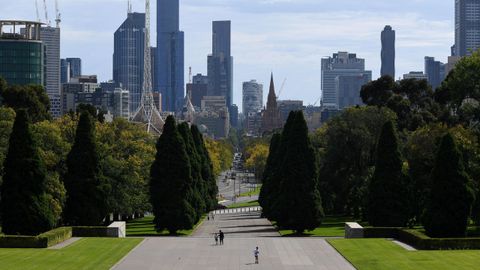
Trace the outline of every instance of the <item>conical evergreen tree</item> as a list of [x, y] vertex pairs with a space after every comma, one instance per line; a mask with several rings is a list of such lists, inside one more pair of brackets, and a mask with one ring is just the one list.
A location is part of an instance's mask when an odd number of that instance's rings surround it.
[[4, 164], [5, 173], [1, 190], [1, 194], [2, 202], [1, 206], [2, 218], [2, 229], [5, 234], [15, 235], [19, 234], [24, 235], [36, 235], [54, 228], [56, 221], [55, 216], [49, 203], [49, 196], [46, 192], [46, 169], [44, 164], [39, 156], [36, 143], [32, 137], [28, 117], [25, 110], [18, 110], [9, 142], [9, 149]]
[[448, 134], [443, 137], [441, 145], [438, 151], [434, 168], [431, 174], [431, 178], [432, 185], [425, 217], [424, 224], [427, 234], [432, 237], [461, 237], [465, 236], [469, 217], [474, 196], [474, 194], [470, 186], [470, 179], [465, 171], [461, 154], [458, 149], [451, 134]]
[[201, 173], [201, 158], [197, 152], [196, 148], [194, 144], [193, 137], [188, 123], [184, 122], [184, 123], [178, 125], [179, 132], [183, 139], [185, 143], [187, 155], [188, 156], [191, 169], [191, 173], [193, 182], [190, 188], [191, 188], [192, 194], [189, 195], [189, 202], [194, 208], [196, 212], [196, 216], [195, 223], [202, 217], [206, 210], [206, 205], [204, 199], [205, 199], [204, 184]]
[[198, 129], [194, 124], [191, 128], [191, 131], [194, 143], [201, 160], [201, 172], [202, 178], [204, 182], [205, 191], [205, 200], [207, 211], [211, 211], [217, 208], [218, 203], [217, 198], [218, 192], [218, 188], [215, 177], [213, 173], [213, 165], [211, 160], [202, 135]]
[[155, 217], [154, 221], [157, 231], [168, 230], [171, 234], [175, 234], [178, 230], [189, 229], [193, 227], [195, 219], [195, 210], [191, 205], [187, 197], [192, 193], [191, 188], [192, 182], [191, 169], [184, 142], [178, 131], [174, 118], [170, 115], [166, 121], [163, 132], [157, 143], [157, 152], [155, 160], [151, 167], [150, 194], [150, 199]]
[[409, 217], [409, 183], [408, 178], [402, 171], [403, 164], [401, 154], [398, 145], [398, 138], [393, 123], [390, 121], [383, 126], [377, 147], [376, 164], [374, 173], [369, 188], [368, 213], [368, 220], [371, 226], [397, 227], [401, 227], [407, 224]]
[[278, 161], [280, 160], [279, 155], [281, 139], [281, 134], [275, 133], [272, 137], [270, 142], [269, 153], [266, 163], [264, 174], [262, 178], [262, 186], [259, 197], [259, 203], [262, 208], [263, 215], [269, 219], [273, 220], [271, 213], [271, 208], [272, 202], [275, 197], [273, 194], [278, 189], [279, 183], [274, 181], [279, 179], [275, 177], [275, 171], [279, 170]]
[[274, 217], [281, 228], [294, 230], [298, 233], [302, 233], [306, 230], [313, 230], [321, 224], [321, 220], [324, 215], [321, 200], [320, 192], [318, 189], [319, 174], [315, 151], [308, 135], [308, 128], [302, 111], [292, 112], [283, 131], [281, 147], [284, 149], [281, 154], [282, 160], [280, 164], [278, 176], [280, 180], [279, 191], [274, 203], [273, 211], [277, 211]]
[[71, 225], [80, 225], [84, 226], [95, 225], [100, 225], [107, 213], [107, 196], [109, 188], [101, 174], [99, 163], [99, 159], [95, 136], [95, 123], [92, 117], [89, 113], [81, 113], [77, 128], [75, 141], [67, 157], [66, 166], [67, 164], [67, 172], [64, 178], [65, 187], [67, 191], [66, 209], [65, 218], [66, 222]]

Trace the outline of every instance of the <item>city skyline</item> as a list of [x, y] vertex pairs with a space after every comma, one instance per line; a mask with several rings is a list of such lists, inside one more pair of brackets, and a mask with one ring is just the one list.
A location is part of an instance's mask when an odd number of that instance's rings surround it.
[[[180, 3], [180, 29], [185, 32], [185, 82], [188, 81], [188, 67], [192, 65], [193, 73], [206, 73], [207, 65], [204, 57], [211, 51], [211, 23], [215, 20], [232, 20], [232, 54], [236, 57], [234, 80], [234, 102], [241, 107], [241, 88], [243, 82], [255, 79], [264, 84], [268, 83], [270, 71], [274, 71], [279, 85], [284, 78], [288, 79], [280, 99], [303, 99], [306, 105], [314, 103], [320, 96], [320, 59], [338, 51], [353, 51], [366, 60], [366, 69], [373, 70], [373, 78], [378, 77], [380, 72], [380, 34], [385, 25], [391, 25], [397, 32], [397, 77], [410, 71], [423, 71], [424, 56], [432, 56], [444, 63], [454, 42], [454, 1], [436, 2], [429, 0], [406, 3], [388, 3], [376, 0], [361, 4], [351, 0], [343, 0], [341, 5], [320, 1], [302, 0], [294, 1], [259, 1], [247, 4], [239, 1], [223, 1], [219, 0], [201, 1], [185, 0]], [[102, 82], [111, 79], [113, 44], [113, 34], [126, 16], [128, 1], [95, 1], [87, 0], [67, 1], [60, 1], [60, 10], [62, 14], [62, 57], [82, 57], [85, 74], [97, 74]], [[35, 8], [31, 1], [21, 0], [14, 3], [7, 3], [0, 13], [0, 18], [35, 19]], [[144, 12], [144, 1], [133, 1], [133, 12]], [[47, 1], [49, 8], [53, 11], [53, 1]], [[152, 23], [152, 33], [156, 32], [156, 24]], [[102, 15], [104, 11], [109, 13], [108, 20]], [[155, 22], [156, 12], [152, 12], [152, 21]], [[152, 11], [157, 4], [152, 2]], [[157, 39], [152, 35], [152, 42]], [[342, 5], [342, 9], [335, 8]]]

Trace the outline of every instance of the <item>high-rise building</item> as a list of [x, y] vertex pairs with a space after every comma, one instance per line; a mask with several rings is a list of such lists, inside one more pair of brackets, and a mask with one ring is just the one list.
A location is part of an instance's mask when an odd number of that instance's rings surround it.
[[423, 73], [425, 72], [419, 71], [412, 71], [407, 74], [405, 74], [403, 75], [403, 79], [411, 79], [424, 80], [428, 80], [428, 78], [426, 74]]
[[360, 95], [361, 90], [362, 86], [366, 84], [372, 80], [372, 72], [366, 72], [364, 73], [360, 73], [356, 75], [341, 75], [336, 78], [336, 90], [338, 94], [339, 100], [339, 109], [342, 110], [346, 108], [355, 106], [360, 105], [364, 105]]
[[[0, 21], [0, 76], [4, 78], [8, 84], [15, 85], [26, 85], [31, 84], [44, 85], [45, 69], [44, 63], [45, 49], [40, 37], [40, 33], [41, 23], [37, 22], [21, 21]], [[23, 27], [28, 31], [19, 31]]]
[[179, 30], [179, 0], [157, 0], [157, 41], [155, 75], [154, 89], [162, 94], [162, 106], [165, 111], [170, 111], [175, 112], [182, 109], [184, 97], [184, 33]]
[[214, 21], [212, 24], [212, 54], [208, 56], [208, 76], [209, 80], [208, 91], [208, 96], [225, 96], [229, 110], [233, 103], [233, 58], [231, 55], [231, 21]]
[[381, 34], [381, 41], [382, 45], [381, 58], [381, 76], [389, 75], [390, 77], [395, 78], [395, 32], [391, 26], [387, 25], [384, 29]]
[[79, 77], [82, 76], [82, 62], [80, 58], [66, 58], [66, 60], [70, 65], [70, 76], [71, 78], [75, 77]]
[[113, 71], [113, 81], [123, 84], [123, 87], [129, 91], [131, 101], [129, 111], [134, 114], [140, 106], [144, 74], [145, 35], [145, 13], [128, 13], [126, 19], [117, 30], [114, 35]]
[[371, 75], [371, 71], [365, 71], [365, 59], [357, 58], [356, 54], [345, 52], [340, 52], [333, 54], [333, 57], [323, 58], [321, 68], [322, 101], [323, 107], [333, 109], [339, 109], [339, 95], [336, 81], [339, 76], [360, 76], [366, 73]]
[[285, 123], [287, 120], [290, 113], [290, 112], [295, 111], [299, 111], [304, 109], [303, 102], [302, 100], [278, 100], [278, 106], [281, 117], [282, 122]]
[[455, 56], [464, 56], [471, 55], [472, 52], [480, 49], [480, 0], [455, 0]]
[[203, 98], [203, 97], [207, 96], [208, 80], [208, 76], [205, 76], [201, 74], [196, 74], [198, 75], [193, 76], [193, 80], [192, 83], [188, 83], [187, 86], [187, 95], [189, 98], [193, 106], [199, 108], [201, 107], [201, 102]]
[[251, 81], [243, 83], [243, 113], [246, 117], [251, 113], [256, 113], [262, 110], [263, 106], [263, 85], [259, 83], [255, 80], [251, 80]]
[[64, 83], [68, 83], [70, 80], [70, 63], [65, 60], [67, 59], [61, 59], [60, 66], [60, 81], [63, 86]]
[[446, 65], [443, 63], [439, 61], [435, 61], [435, 57], [427, 57], [429, 56], [425, 57], [425, 74], [427, 77], [427, 79], [430, 84], [434, 90], [439, 87], [446, 76]]
[[271, 132], [282, 127], [282, 124], [280, 112], [278, 108], [277, 99], [275, 92], [273, 77], [272, 73], [270, 84], [268, 99], [266, 107], [262, 112], [262, 123], [261, 134]]

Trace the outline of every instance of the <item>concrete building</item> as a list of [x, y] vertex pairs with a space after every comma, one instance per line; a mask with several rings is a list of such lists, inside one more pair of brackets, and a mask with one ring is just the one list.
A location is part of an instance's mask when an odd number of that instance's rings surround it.
[[360, 95], [361, 90], [362, 86], [366, 84], [372, 80], [372, 72], [366, 72], [364, 73], [360, 73], [356, 75], [345, 75], [337, 76], [336, 81], [336, 90], [338, 94], [338, 109], [342, 110], [349, 107], [364, 105]]
[[208, 76], [205, 76], [201, 74], [198, 74], [194, 76], [193, 77], [192, 83], [188, 83], [187, 86], [187, 96], [189, 97], [191, 102], [194, 107], [200, 108], [201, 106], [201, 101], [203, 97], [207, 96], [208, 88]]
[[395, 79], [395, 32], [391, 26], [387, 25], [384, 29], [381, 34], [381, 41], [382, 45], [381, 58], [381, 76], [387, 75]]
[[122, 84], [130, 93], [130, 99], [131, 99], [129, 111], [135, 113], [139, 107], [141, 101], [144, 73], [145, 36], [145, 13], [128, 13], [126, 19], [116, 31], [114, 35], [113, 71], [113, 80]]
[[61, 59], [60, 64], [60, 82], [62, 86], [64, 83], [68, 83], [70, 80], [70, 63], [65, 60], [67, 59]]
[[162, 106], [164, 111], [176, 112], [182, 109], [184, 97], [184, 44], [184, 33], [179, 30], [179, 0], [157, 0], [157, 44], [155, 61], [155, 74], [154, 89], [162, 94]]
[[432, 87], [433, 91], [434, 90], [439, 87], [446, 76], [446, 69], [445, 64], [439, 61], [435, 61], [435, 58], [426, 56], [425, 59], [425, 72], [424, 72], [427, 77], [428, 82], [429, 82]]
[[251, 81], [243, 83], [243, 113], [246, 117], [251, 113], [256, 113], [262, 110], [263, 106], [263, 85], [259, 83], [255, 80], [251, 80]]
[[403, 75], [403, 79], [411, 79], [424, 80], [428, 80], [428, 79], [427, 75], [420, 71], [412, 71], [407, 74], [405, 74]]
[[251, 112], [246, 115], [245, 114], [245, 119], [244, 126], [247, 136], [253, 137], [257, 137], [261, 135], [260, 132], [262, 125], [262, 116], [261, 112]]
[[480, 0], [455, 0], [455, 56], [461, 56], [461, 57], [469, 55], [480, 48]]
[[[23, 21], [0, 21], [0, 76], [4, 78], [8, 84], [15, 85], [26, 85], [30, 84], [45, 85], [45, 48], [40, 38], [41, 23], [37, 22]], [[27, 31], [20, 31], [23, 27]]]
[[66, 58], [66, 60], [70, 65], [70, 77], [77, 77], [82, 76], [82, 60], [79, 58]]
[[323, 106], [333, 109], [339, 109], [339, 94], [337, 91], [337, 85], [336, 81], [338, 76], [358, 76], [367, 73], [371, 73], [371, 71], [365, 71], [365, 59], [357, 58], [356, 54], [345, 52], [340, 52], [333, 54], [333, 57], [323, 58], [321, 68], [322, 102]]
[[280, 115], [282, 122], [282, 124], [286, 122], [291, 111], [300, 111], [304, 109], [303, 101], [301, 100], [278, 100], [277, 102]]

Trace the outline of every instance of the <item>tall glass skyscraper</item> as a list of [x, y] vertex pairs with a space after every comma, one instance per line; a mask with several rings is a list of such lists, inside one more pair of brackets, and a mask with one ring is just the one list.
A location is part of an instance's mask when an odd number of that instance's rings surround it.
[[474, 51], [480, 49], [480, 0], [455, 0], [455, 56], [465, 56], [470, 55]]
[[391, 26], [387, 25], [384, 29], [381, 34], [381, 41], [382, 45], [381, 58], [381, 76], [389, 75], [391, 77], [395, 79], [395, 32]]
[[179, 0], [157, 0], [157, 42], [155, 70], [155, 76], [154, 91], [162, 93], [162, 104], [163, 110], [175, 112], [182, 109], [184, 94], [184, 33], [179, 30]]
[[79, 77], [82, 75], [82, 62], [80, 58], [66, 58], [66, 60], [70, 65], [70, 78]]
[[135, 113], [140, 105], [142, 92], [144, 68], [145, 28], [145, 13], [128, 13], [127, 18], [114, 34], [113, 74], [114, 81], [122, 84], [123, 88], [128, 89], [130, 96], [130, 112]]

